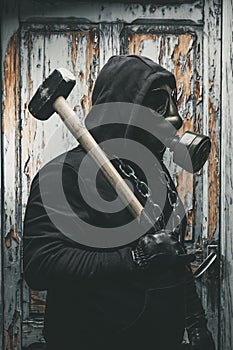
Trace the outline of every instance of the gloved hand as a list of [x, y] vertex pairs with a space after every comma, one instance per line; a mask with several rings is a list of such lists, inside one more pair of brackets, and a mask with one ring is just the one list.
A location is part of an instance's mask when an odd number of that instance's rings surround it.
[[198, 296], [196, 291], [196, 287], [194, 281], [191, 271], [187, 271], [188, 275], [187, 277], [186, 290], [186, 328], [191, 347], [191, 349], [196, 350], [215, 350], [215, 345], [211, 334], [207, 327], [207, 322], [203, 308], [200, 300]]
[[192, 345], [191, 349], [196, 350], [215, 350], [215, 345], [211, 334], [207, 327], [205, 326], [196, 325], [191, 328], [189, 328], [188, 333], [188, 337], [191, 345]]
[[144, 269], [151, 265], [155, 265], [159, 267], [166, 266], [171, 266], [174, 264], [181, 264], [185, 265], [195, 260], [195, 254], [184, 254], [184, 250], [182, 246], [175, 236], [175, 234], [165, 230], [154, 233], [149, 233], [141, 237], [138, 242], [136, 248], [132, 250], [132, 255], [134, 261], [139, 267]]

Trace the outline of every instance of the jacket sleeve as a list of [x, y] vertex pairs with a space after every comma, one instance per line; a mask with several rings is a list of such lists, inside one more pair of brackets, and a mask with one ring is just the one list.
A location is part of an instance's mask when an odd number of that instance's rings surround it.
[[[69, 230], [73, 229], [74, 225], [69, 225], [73, 220], [74, 212], [79, 214], [82, 218], [91, 220], [88, 216], [84, 201], [77, 186], [77, 173], [70, 165], [64, 164], [61, 172], [60, 165], [52, 164], [42, 169], [33, 180], [25, 214], [24, 225], [24, 272], [25, 280], [32, 289], [41, 290], [47, 290], [52, 281], [81, 280], [89, 280], [104, 278], [108, 275], [126, 274], [134, 270], [134, 265], [131, 256], [130, 247], [124, 247], [112, 249], [108, 249], [88, 248], [87, 246], [81, 245], [69, 238], [70, 234]], [[76, 230], [84, 230], [78, 223], [75, 227]], [[85, 232], [79, 232], [79, 234], [85, 234]]]

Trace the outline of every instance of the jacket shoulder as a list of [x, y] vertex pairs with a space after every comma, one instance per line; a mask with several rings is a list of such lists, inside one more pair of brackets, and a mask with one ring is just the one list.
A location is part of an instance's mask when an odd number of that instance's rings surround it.
[[51, 165], [67, 165], [76, 169], [80, 166], [80, 164], [86, 153], [85, 152], [81, 146], [78, 146], [73, 149], [68, 151], [61, 154], [44, 165], [44, 167], [47, 167]]

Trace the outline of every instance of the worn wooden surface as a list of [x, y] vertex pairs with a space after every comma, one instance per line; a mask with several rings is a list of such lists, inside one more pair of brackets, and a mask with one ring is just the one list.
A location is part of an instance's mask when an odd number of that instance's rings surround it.
[[1, 221], [2, 225], [1, 230], [1, 260], [3, 265], [1, 271], [2, 276], [1, 293], [4, 305], [3, 314], [3, 322], [1, 321], [3, 328], [3, 333], [5, 341], [4, 348], [8, 350], [15, 348], [21, 343], [21, 280], [21, 247], [20, 243], [21, 233], [21, 188], [20, 145], [20, 139], [19, 126], [20, 122], [19, 113], [19, 45], [17, 7], [17, 1], [5, 2], [4, 0], [3, 5], [7, 9], [2, 15], [1, 27], [2, 51], [1, 66], [4, 74], [1, 78], [2, 86], [2, 113], [3, 117], [1, 121], [1, 164], [2, 162], [1, 183], [2, 188], [1, 195], [1, 210], [2, 214]]
[[[210, 244], [219, 246], [220, 230], [219, 232], [220, 204], [220, 196], [219, 192], [220, 188], [220, 148], [221, 104], [221, 27], [223, 18], [222, 15], [222, 1], [207, 1], [204, 8], [205, 18], [203, 32], [203, 52], [204, 56], [203, 67], [203, 77], [204, 81], [203, 85], [204, 93], [204, 103], [203, 118], [204, 128], [209, 135], [212, 143], [211, 152], [209, 159], [208, 166], [204, 175], [204, 196], [208, 196], [208, 202], [203, 207], [203, 244], [207, 246], [207, 250]], [[219, 337], [219, 328], [220, 324], [216, 325], [216, 319], [220, 317], [219, 310], [215, 306], [219, 301], [219, 293], [220, 283], [218, 271], [219, 266], [217, 266], [206, 274], [203, 285], [202, 292], [203, 304], [209, 316], [209, 324], [211, 328], [215, 330], [216, 344]]]
[[233, 195], [232, 181], [233, 173], [233, 163], [232, 159], [233, 149], [232, 137], [233, 125], [232, 113], [233, 113], [233, 53], [233, 44], [232, 40], [233, 32], [233, 4], [232, 0], [223, 2], [223, 14], [222, 51], [222, 105], [221, 114], [222, 118], [221, 149], [221, 166], [222, 172], [220, 190], [221, 188], [221, 250], [220, 252], [222, 268], [221, 275], [221, 317], [220, 340], [220, 349], [233, 349], [233, 270], [232, 265], [233, 247], [232, 243], [233, 229], [233, 209], [232, 211]]
[[[22, 72], [27, 72], [22, 78], [22, 87], [23, 91], [22, 106], [23, 111], [22, 126], [22, 154], [23, 176], [22, 182], [23, 194], [22, 203], [25, 208], [31, 181], [38, 169], [52, 158], [66, 150], [73, 148], [77, 143], [65, 127], [58, 117], [54, 115], [50, 120], [43, 122], [37, 121], [29, 115], [28, 108], [28, 103], [33, 94], [43, 79], [50, 72], [57, 67], [65, 67], [74, 73], [77, 78], [77, 83], [69, 99], [69, 103], [73, 106], [79, 107], [84, 117], [90, 107], [90, 97], [93, 83], [96, 78], [96, 71], [98, 60], [98, 43], [96, 40], [96, 30], [93, 26], [85, 27], [73, 28], [50, 26], [43, 27], [39, 25], [32, 28], [24, 27], [22, 32], [21, 51]], [[24, 306], [24, 323], [23, 330], [25, 337], [25, 344], [30, 343], [35, 333], [35, 324], [30, 320], [32, 313], [38, 322], [43, 310], [44, 296], [40, 293], [40, 302], [35, 304], [36, 295], [34, 291], [31, 293], [24, 284], [23, 302]], [[37, 329], [41, 324], [36, 323]], [[58, 55], [56, 51], [61, 48]]]
[[[129, 53], [142, 54], [152, 58], [174, 73], [177, 80], [180, 113], [184, 119], [183, 130], [195, 130], [211, 135], [212, 147], [209, 162], [202, 171], [193, 177], [173, 164], [171, 156], [167, 153], [167, 161], [188, 215], [187, 239], [192, 245], [203, 248], [202, 260], [211, 248], [207, 245], [218, 245], [221, 227], [221, 282], [217, 268], [213, 269], [199, 281], [198, 286], [216, 342], [220, 344], [218, 350], [229, 350], [233, 349], [232, 308], [232, 266], [231, 213], [232, 191], [231, 131], [232, 89], [232, 0], [221, 1], [208, 0], [183, 3], [167, 1], [151, 4], [88, 3], [22, 0], [20, 4], [12, 0], [4, 2], [2, 29], [2, 84], [3, 89], [2, 100], [3, 115], [2, 124], [2, 175], [1, 182], [3, 190], [1, 197], [3, 211], [1, 249], [3, 265], [1, 271], [2, 298], [5, 305], [2, 331], [5, 335], [4, 349], [20, 349], [34, 341], [42, 341], [42, 331], [45, 293], [29, 290], [21, 276], [21, 242], [22, 220], [32, 178], [41, 166], [56, 155], [75, 146], [75, 141], [56, 116], [45, 122], [36, 121], [28, 114], [28, 103], [34, 91], [44, 78], [56, 67], [63, 66], [72, 71], [77, 78], [77, 84], [68, 100], [84, 117], [90, 107], [90, 97], [94, 82], [100, 69], [112, 54]], [[224, 17], [222, 34], [220, 27]], [[21, 25], [19, 30], [19, 17]]]
[[[179, 131], [179, 134], [183, 134], [186, 131], [194, 131], [194, 127], [196, 115], [196, 97], [195, 93], [196, 83], [196, 75], [201, 76], [196, 64], [197, 51], [201, 41], [196, 38], [198, 37], [193, 28], [189, 27], [178, 27], [174, 28], [170, 26], [141, 25], [136, 26], [128, 27], [127, 31], [123, 34], [128, 42], [128, 49], [126, 53], [146, 56], [154, 60], [169, 70], [173, 72], [176, 78], [177, 85], [178, 103], [180, 114], [184, 122], [182, 127]], [[193, 175], [183, 170], [174, 164], [172, 160], [172, 154], [167, 152], [166, 156], [166, 161], [177, 187], [181, 199], [185, 207], [187, 215], [189, 211], [189, 225], [187, 226], [186, 239], [189, 240], [193, 239], [193, 221], [194, 217], [193, 206]], [[198, 96], [198, 102], [200, 105], [200, 96]]]
[[[118, 3], [113, 3], [89, 2], [87, 1], [74, 7], [74, 2], [61, 2], [57, 1], [21, 0], [21, 5], [19, 10], [21, 20], [30, 22], [40, 21], [44, 22], [44, 21], [60, 23], [63, 21], [67, 22], [67, 20], [75, 22], [79, 18], [82, 22], [84, 21], [94, 23], [105, 22], [109, 23], [116, 22], [132, 23], [134, 21], [139, 19], [141, 20], [150, 19], [158, 21], [167, 22], [172, 21], [190, 22], [198, 24], [202, 24], [203, 4], [201, 0], [193, 1], [190, 4], [190, 1], [185, 1], [181, 4], [170, 5], [170, 6], [159, 4], [143, 5], [143, 1], [137, 4], [127, 3], [129, 4], [122, 4], [119, 0]], [[175, 2], [171, 0], [170, 3]]]
[[5, 304], [4, 311], [4, 321], [5, 325], [4, 332], [6, 343], [5, 345], [6, 349], [11, 349], [14, 345], [18, 343], [21, 336], [21, 324], [20, 320], [21, 312], [21, 269], [21, 248], [20, 244], [22, 227], [21, 226], [22, 219], [21, 212], [21, 179], [20, 148], [20, 138], [19, 99], [19, 41], [18, 34], [16, 33], [12, 36], [7, 48], [4, 63], [4, 69], [5, 75], [3, 83], [3, 89], [5, 96], [3, 107], [4, 119], [2, 125], [4, 156], [3, 172], [4, 176], [4, 214], [3, 229], [5, 233], [3, 243], [4, 253], [3, 257], [4, 285], [4, 293], [3, 295]]

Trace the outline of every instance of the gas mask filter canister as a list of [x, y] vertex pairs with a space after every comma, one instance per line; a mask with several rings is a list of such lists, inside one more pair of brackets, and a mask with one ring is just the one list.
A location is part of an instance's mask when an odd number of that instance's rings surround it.
[[166, 145], [173, 153], [173, 158], [175, 163], [180, 166], [184, 169], [191, 173], [195, 173], [199, 171], [204, 165], [208, 158], [210, 151], [211, 145], [210, 138], [204, 135], [199, 135], [195, 133], [187, 131], [180, 137], [168, 138], [166, 141]]
[[[180, 137], [173, 135], [170, 137], [166, 137], [164, 141], [165, 146], [173, 152], [173, 158], [175, 163], [191, 173], [196, 173], [201, 169], [207, 160], [210, 152], [211, 146], [210, 138], [207, 136], [187, 131]], [[144, 105], [154, 110], [165, 118], [165, 120], [170, 122], [177, 131], [181, 127], [183, 122], [178, 112], [177, 105], [177, 100], [176, 89], [172, 90], [169, 85], [165, 84], [158, 88], [151, 90], [149, 94], [146, 97], [143, 104]]]

